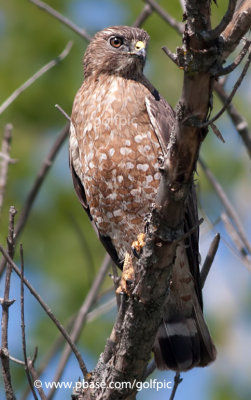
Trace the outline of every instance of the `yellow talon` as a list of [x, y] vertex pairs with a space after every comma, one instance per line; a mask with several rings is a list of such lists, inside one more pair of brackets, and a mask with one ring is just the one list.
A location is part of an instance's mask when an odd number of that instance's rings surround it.
[[134, 278], [134, 270], [132, 260], [132, 258], [129, 253], [126, 252], [124, 261], [122, 274], [120, 282], [120, 286], [117, 288], [116, 293], [118, 294], [122, 293], [126, 293], [129, 297], [130, 295], [130, 291], [128, 287], [128, 282], [133, 280]]
[[[133, 281], [134, 277], [134, 269], [132, 260], [132, 256], [127, 252], [126, 252], [124, 261], [123, 266], [122, 276], [121, 277], [120, 284], [116, 291], [117, 294], [124, 293], [125, 293], [129, 296], [131, 295], [130, 290], [129, 285], [128, 285], [130, 281]], [[137, 236], [137, 240], [132, 243], [132, 249], [134, 254], [138, 259], [142, 249], [146, 244], [145, 241], [145, 233], [141, 233]]]
[[137, 237], [137, 240], [132, 243], [132, 247], [134, 255], [138, 258], [141, 253], [142, 250], [146, 243], [145, 242], [145, 235], [144, 233], [140, 233]]

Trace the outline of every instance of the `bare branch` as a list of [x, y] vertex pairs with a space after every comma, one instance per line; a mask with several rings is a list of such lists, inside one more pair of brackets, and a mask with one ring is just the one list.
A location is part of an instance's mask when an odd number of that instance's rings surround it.
[[56, 104], [55, 103], [55, 108], [57, 108], [66, 119], [70, 122], [71, 122], [71, 118], [70, 117], [66, 112], [60, 105]]
[[25, 366], [25, 365], [24, 361], [18, 359], [10, 355], [9, 356], [9, 360], [19, 365], [24, 366]]
[[67, 43], [67, 44], [63, 51], [54, 59], [45, 65], [39, 70], [23, 84], [12, 93], [0, 106], [0, 115], [8, 108], [19, 95], [29, 87], [38, 79], [52, 68], [62, 61], [69, 53], [72, 47], [73, 42], [71, 41]]
[[202, 32], [202, 36], [204, 40], [209, 41], [211, 41], [215, 39], [220, 36], [220, 35], [226, 28], [229, 23], [232, 19], [235, 9], [237, 1], [238, 0], [229, 0], [228, 8], [226, 13], [217, 27], [216, 26], [213, 30], [205, 31], [207, 32]]
[[90, 286], [92, 282], [94, 277], [95, 271], [95, 263], [94, 258], [89, 246], [87, 239], [88, 233], [83, 232], [82, 227], [79, 222], [79, 221], [76, 220], [72, 214], [69, 214], [70, 223], [71, 223], [74, 230], [76, 234], [80, 244], [82, 253], [87, 265], [88, 270], [86, 272], [86, 278], [88, 279], [88, 283]]
[[180, 0], [180, 4], [183, 12], [184, 13], [186, 8], [185, 4], [185, 0]]
[[55, 18], [64, 24], [68, 27], [73, 31], [88, 41], [92, 40], [91, 39], [91, 36], [87, 33], [85, 29], [81, 28], [80, 28], [66, 17], [64, 16], [44, 2], [39, 0], [28, 0], [32, 3]]
[[40, 189], [52, 165], [55, 158], [63, 144], [68, 136], [69, 130], [69, 124], [66, 124], [56, 139], [48, 155], [44, 160], [30, 191], [25, 202], [23, 209], [20, 214], [20, 217], [17, 224], [15, 234], [16, 238], [18, 238], [22, 230], [26, 223], [30, 213], [32, 207]]
[[[0, 356], [2, 363], [2, 375], [4, 383], [6, 400], [15, 400], [16, 398], [13, 389], [11, 380], [10, 367], [9, 365], [10, 357], [8, 350], [8, 348], [4, 347], [3, 346], [3, 341], [2, 339], [2, 344], [0, 350]], [[9, 304], [5, 303], [5, 305], [9, 306]], [[3, 307], [3, 303], [1, 301], [1, 303]], [[3, 317], [2, 320], [3, 322]]]
[[[241, 114], [240, 114], [232, 103], [230, 103], [227, 107], [227, 112], [231, 119], [237, 131], [241, 137], [251, 159], [251, 134], [248, 128], [248, 124]], [[218, 82], [215, 82], [214, 87], [214, 88], [217, 94], [223, 103], [226, 103], [228, 96], [222, 84]]]
[[115, 298], [111, 298], [110, 300], [96, 308], [92, 311], [88, 312], [86, 319], [86, 322], [90, 322], [93, 321], [106, 313], [112, 309], [116, 306], [116, 302]]
[[[111, 261], [110, 257], [107, 253], [102, 264], [98, 273], [88, 294], [78, 313], [73, 325], [73, 327], [70, 336], [72, 342], [77, 342], [81, 332], [84, 324], [85, 324], [88, 313], [96, 298], [99, 290], [107, 274], [108, 269]], [[71, 349], [70, 346], [66, 346], [59, 362], [57, 370], [53, 379], [53, 381], [58, 382], [62, 374], [67, 363], [69, 357], [71, 353]], [[56, 389], [57, 388], [53, 387], [50, 392], [48, 396], [48, 400], [52, 398]]]
[[152, 7], [152, 9], [156, 11], [166, 22], [180, 34], [182, 34], [184, 31], [184, 25], [176, 20], [171, 16], [161, 7], [160, 7], [158, 3], [157, 3], [153, 0], [143, 0]]
[[[28, 195], [18, 221], [15, 232], [15, 236], [14, 241], [16, 243], [23, 229], [26, 224], [31, 211], [32, 207], [42, 185], [50, 169], [55, 158], [67, 137], [68, 137], [69, 128], [69, 124], [66, 124], [58, 136], [48, 155], [43, 162], [41, 167], [36, 178], [32, 187]], [[0, 265], [0, 277], [4, 269], [6, 262], [4, 258]]]
[[[35, 382], [38, 378], [38, 376], [33, 364], [33, 361], [29, 359], [28, 362], [28, 366], [30, 373], [32, 377], [33, 382]], [[38, 392], [40, 396], [41, 400], [47, 400], [47, 398], [43, 390], [42, 386], [38, 386], [40, 387], [37, 387]]]
[[177, 65], [178, 65], [177, 55], [173, 53], [165, 46], [163, 46], [162, 49], [165, 53], [171, 60], [172, 61]]
[[201, 158], [200, 157], [199, 162], [199, 163], [203, 170], [207, 178], [213, 187], [216, 193], [222, 202], [225, 208], [227, 213], [231, 219], [232, 219], [235, 224], [238, 233], [240, 237], [250, 254], [251, 254], [251, 246], [247, 238], [243, 227], [239, 217], [220, 184], [216, 179], [213, 174], [209, 169]]
[[148, 18], [152, 13], [152, 8], [149, 4], [145, 4], [145, 5], [142, 11], [137, 18], [132, 26], [137, 27], [141, 27], [143, 24]]
[[200, 128], [204, 128], [210, 125], [218, 119], [225, 111], [231, 102], [237, 90], [241, 84], [248, 70], [251, 60], [251, 51], [245, 64], [242, 72], [240, 76], [236, 82], [232, 91], [221, 110], [210, 120], [203, 123], [199, 123], [198, 125]]
[[8, 248], [8, 256], [11, 262], [8, 262], [6, 272], [5, 282], [4, 297], [1, 303], [2, 307], [1, 335], [1, 349], [2, 371], [5, 388], [5, 392], [7, 400], [15, 399], [15, 395], [12, 387], [10, 369], [9, 361], [8, 344], [8, 332], [9, 312], [9, 308], [12, 303], [9, 300], [10, 284], [11, 280], [12, 266], [11, 264], [14, 251], [14, 218], [17, 212], [15, 208], [11, 205], [9, 212], [9, 231], [7, 240]]
[[204, 222], [204, 219], [202, 218], [201, 217], [197, 224], [192, 227], [189, 231], [184, 234], [183, 234], [172, 242], [174, 245], [177, 244], [191, 236], [192, 233], [197, 230], [200, 225]]
[[[51, 347], [43, 357], [43, 358], [37, 370], [36, 371], [36, 379], [38, 379], [49, 365], [52, 359], [59, 350], [62, 345], [65, 344], [65, 340], [63, 336], [58, 331], [58, 335], [55, 340]], [[20, 399], [21, 400], [26, 400], [30, 392], [30, 386], [28, 385], [24, 390]], [[67, 323], [66, 326], [66, 330], [69, 331], [70, 327], [71, 326], [74, 319], [72, 316]], [[35, 360], [37, 355], [37, 347], [35, 350], [36, 352], [33, 357], [31, 361], [33, 366], [35, 364]], [[30, 361], [29, 364], [30, 366]]]
[[202, 289], [203, 288], [207, 277], [215, 257], [216, 253], [217, 252], [220, 240], [220, 235], [221, 234], [217, 233], [211, 243], [206, 258], [202, 267], [200, 276]]
[[247, 252], [243, 245], [242, 241], [236, 229], [233, 225], [230, 219], [227, 215], [226, 213], [221, 213], [221, 218], [228, 233], [236, 247], [237, 248], [243, 262], [247, 269], [251, 272], [251, 258], [249, 257]]
[[36, 400], [38, 399], [33, 385], [29, 371], [28, 361], [27, 357], [26, 344], [25, 325], [24, 314], [24, 280], [23, 282], [24, 274], [24, 266], [23, 249], [22, 245], [20, 245], [20, 249], [21, 267], [21, 281], [20, 279], [21, 285], [21, 293], [20, 297], [21, 307], [21, 322], [22, 340], [22, 344], [24, 359], [25, 367], [25, 371], [30, 388], [33, 394], [34, 399]]
[[[84, 362], [79, 351], [78, 350], [76, 346], [72, 341], [66, 330], [64, 328], [54, 315], [51, 310], [41, 297], [24, 276], [23, 279], [24, 283], [29, 290], [32, 295], [34, 296], [46, 313], [57, 327], [58, 329], [64, 337], [71, 347], [72, 350], [79, 364], [79, 365], [84, 377], [85, 377], [88, 372]], [[1, 244], [0, 246], [0, 250], [3, 255], [8, 263], [9, 263], [18, 276], [21, 278], [21, 273], [18, 267], [13, 261], [5, 250]]]
[[224, 48], [223, 57], [226, 58], [230, 53], [234, 51], [234, 50], [240, 42], [241, 40], [250, 29], [251, 23], [251, 0], [245, 0], [241, 2], [241, 6], [237, 8], [231, 21], [226, 28], [222, 34], [224, 41]]
[[174, 379], [174, 384], [171, 395], [169, 399], [169, 400], [173, 400], [176, 394], [177, 389], [179, 385], [183, 380], [184, 379], [180, 377], [180, 373], [178, 372], [176, 372]]
[[232, 63], [228, 66], [224, 68], [222, 68], [217, 71], [215, 76], [220, 76], [228, 74], [232, 72], [241, 62], [245, 56], [248, 51], [250, 47], [250, 41], [247, 40], [242, 50], [241, 51], [235, 59], [233, 63]]
[[225, 143], [225, 141], [220, 131], [215, 124], [211, 123], [211, 125], [210, 125], [212, 129], [212, 130], [218, 139], [223, 143]]
[[[48, 366], [51, 360], [59, 350], [62, 345], [64, 344], [64, 340], [63, 336], [59, 333], [58, 337], [57, 337], [49, 350], [45, 355], [40, 365], [36, 372], [37, 380], [41, 376], [44, 371]], [[109, 311], [116, 306], [115, 298], [112, 298], [105, 303], [95, 308], [87, 314], [86, 321], [88, 323], [95, 320]], [[67, 322], [66, 328], [68, 332], [76, 319], [76, 313], [72, 316], [71, 316]], [[21, 397], [21, 400], [25, 400], [30, 392], [30, 388], [28, 385]], [[24, 362], [20, 361], [21, 365], [24, 365]]]
[[1, 153], [0, 160], [0, 217], [2, 210], [4, 197], [6, 186], [7, 180], [8, 166], [10, 162], [10, 149], [12, 137], [12, 133], [13, 127], [11, 124], [6, 124], [4, 129], [4, 133], [2, 143]]

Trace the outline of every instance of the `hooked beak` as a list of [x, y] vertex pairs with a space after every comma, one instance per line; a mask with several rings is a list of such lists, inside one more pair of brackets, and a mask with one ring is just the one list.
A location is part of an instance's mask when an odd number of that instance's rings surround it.
[[146, 56], [146, 52], [145, 43], [141, 41], [138, 41], [135, 45], [135, 47], [133, 51], [131, 53], [132, 55], [136, 55], [138, 57], [143, 60], [145, 60]]

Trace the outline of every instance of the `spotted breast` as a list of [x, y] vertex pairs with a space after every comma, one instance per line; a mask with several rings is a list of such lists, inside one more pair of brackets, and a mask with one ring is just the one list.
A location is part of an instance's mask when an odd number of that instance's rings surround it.
[[[110, 237], [114, 246], [118, 251], [119, 257], [123, 260], [124, 253], [130, 250], [131, 245], [137, 234], [144, 230], [144, 218], [155, 198], [160, 178], [158, 167], [157, 157], [161, 152], [157, 138], [150, 123], [145, 103], [145, 97], [152, 95], [142, 83], [131, 80], [126, 80], [118, 76], [110, 76], [104, 80], [101, 75], [98, 81], [88, 84], [88, 79], [84, 82], [75, 99], [72, 118], [70, 145], [74, 169], [84, 184], [87, 202], [90, 208], [90, 213], [99, 231], [102, 235]], [[78, 127], [77, 131], [74, 126]]]

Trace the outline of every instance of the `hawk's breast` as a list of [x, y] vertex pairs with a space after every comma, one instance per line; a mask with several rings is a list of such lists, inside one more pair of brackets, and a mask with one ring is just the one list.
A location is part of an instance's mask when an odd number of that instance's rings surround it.
[[102, 75], [98, 81], [86, 80], [76, 96], [73, 109], [70, 148], [74, 168], [84, 187], [91, 214], [101, 234], [110, 237], [121, 259], [125, 251], [129, 251], [132, 243], [138, 234], [144, 230], [144, 218], [155, 198], [160, 176], [157, 159], [160, 152], [160, 147], [148, 116], [145, 104], [145, 97], [151, 94], [141, 83], [119, 77], [110, 76], [102, 79]]

